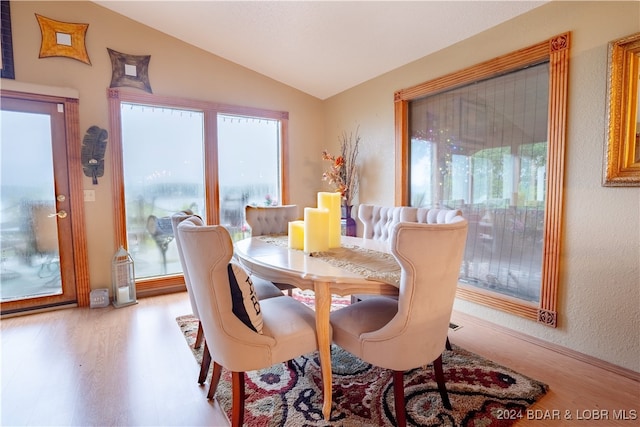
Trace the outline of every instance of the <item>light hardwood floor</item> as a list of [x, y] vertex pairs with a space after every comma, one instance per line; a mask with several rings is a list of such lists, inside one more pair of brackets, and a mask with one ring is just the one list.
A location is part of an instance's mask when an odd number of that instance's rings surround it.
[[[218, 404], [206, 400], [206, 388], [197, 385], [198, 367], [175, 321], [176, 316], [191, 313], [186, 292], [141, 299], [138, 305], [117, 309], [69, 309], [1, 320], [1, 425], [6, 426], [48, 426], [52, 425], [113, 426], [137, 425], [224, 426], [228, 423]], [[465, 315], [456, 313], [452, 321], [464, 327], [449, 334], [453, 343], [549, 384], [551, 391], [530, 409], [540, 411], [520, 421], [517, 426], [639, 426], [640, 420], [613, 420], [623, 409], [627, 416], [640, 414], [640, 383], [516, 338]], [[551, 416], [558, 415], [558, 420], [538, 419], [545, 414]], [[604, 420], [585, 419], [604, 414]], [[567, 410], [572, 417], [570, 421], [566, 419]]]

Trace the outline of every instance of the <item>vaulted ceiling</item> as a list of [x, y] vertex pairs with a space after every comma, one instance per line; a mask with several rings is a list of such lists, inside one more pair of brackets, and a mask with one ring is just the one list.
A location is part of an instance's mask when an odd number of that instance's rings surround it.
[[549, 0], [457, 1], [231, 1], [115, 1], [106, 0], [95, 3], [155, 29], [321, 99], [325, 99], [366, 81], [463, 40], [540, 6]]

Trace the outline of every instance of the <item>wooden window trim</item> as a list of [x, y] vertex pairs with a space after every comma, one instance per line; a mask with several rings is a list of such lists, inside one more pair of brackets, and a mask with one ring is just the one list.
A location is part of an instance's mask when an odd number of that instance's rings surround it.
[[540, 300], [538, 305], [486, 291], [460, 283], [457, 292], [459, 298], [498, 309], [513, 314], [534, 320], [548, 326], [557, 327], [558, 307], [557, 300], [559, 276], [561, 234], [562, 230], [564, 163], [565, 157], [570, 31], [553, 37], [540, 43], [409, 88], [398, 91], [394, 94], [395, 126], [395, 150], [396, 154], [395, 201], [396, 205], [408, 205], [409, 201], [409, 143], [408, 126], [409, 102], [422, 97], [476, 81], [489, 78], [543, 61], [549, 61], [549, 106], [548, 129], [547, 195], [545, 211], [541, 291]]
[[[114, 201], [114, 252], [121, 246], [127, 248], [125, 200], [123, 175], [124, 177], [120, 110], [122, 102], [198, 110], [204, 112], [204, 125], [205, 129], [204, 144], [205, 174], [205, 200], [209, 201], [205, 207], [207, 220], [211, 224], [220, 223], [217, 206], [219, 197], [217, 161], [217, 117], [219, 113], [280, 120], [281, 143], [280, 150], [282, 204], [288, 203], [288, 156], [288, 112], [222, 104], [218, 103], [127, 91], [110, 87], [108, 91], [110, 139], [112, 154], [112, 181]], [[183, 290], [185, 289], [183, 274], [136, 280], [137, 295], [141, 297]]]

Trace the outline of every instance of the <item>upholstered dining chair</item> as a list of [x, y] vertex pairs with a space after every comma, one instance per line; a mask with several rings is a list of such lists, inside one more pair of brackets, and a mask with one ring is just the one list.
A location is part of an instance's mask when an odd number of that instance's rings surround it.
[[462, 219], [462, 211], [457, 209], [437, 208], [422, 208], [407, 206], [396, 206], [392, 207], [367, 204], [360, 204], [358, 211], [358, 217], [363, 225], [363, 238], [384, 241], [389, 241], [391, 234], [391, 230], [394, 225], [400, 222], [412, 222], [436, 224], [456, 222]]
[[232, 371], [232, 426], [242, 426], [244, 412], [244, 372], [268, 367], [317, 350], [314, 310], [293, 298], [281, 297], [257, 301], [251, 285], [242, 267], [233, 262], [233, 244], [229, 232], [222, 226], [197, 226], [191, 217], [178, 224], [178, 233], [205, 337], [205, 342], [215, 343], [209, 350], [214, 365], [211, 385], [215, 391], [223, 368]]
[[[400, 222], [411, 222], [435, 224], [444, 224], [456, 222], [463, 220], [462, 211], [457, 209], [437, 208], [422, 208], [406, 206], [390, 207], [366, 204], [359, 205], [358, 217], [363, 222], [363, 238], [383, 241], [388, 242], [391, 236], [391, 231], [394, 225]], [[351, 296], [352, 304], [369, 296], [359, 294]], [[447, 350], [451, 350], [450, 342], [447, 337], [446, 346]]]
[[[192, 289], [191, 279], [184, 258], [181, 242], [177, 230], [178, 225], [183, 221], [191, 217], [194, 226], [203, 226], [204, 224], [201, 218], [189, 211], [182, 211], [171, 215], [171, 223], [180, 261], [183, 271], [185, 284], [190, 302], [193, 316], [198, 319], [200, 318], [195, 296]], [[252, 278], [253, 283], [257, 296], [259, 300], [270, 298], [283, 296], [282, 292], [274, 285], [270, 282], [259, 278]], [[203, 351], [203, 358], [198, 383], [203, 384], [206, 380], [211, 360], [207, 343], [205, 343], [205, 348]], [[202, 323], [198, 320], [198, 328], [194, 348], [199, 348], [202, 344], [204, 337]], [[209, 394], [213, 394], [210, 389]]]
[[[287, 234], [288, 230], [288, 223], [299, 218], [298, 213], [297, 205], [265, 206], [255, 206], [247, 205], [245, 208], [245, 215], [246, 221], [250, 228], [252, 236]], [[277, 287], [291, 296], [294, 286], [286, 283], [274, 283]]]
[[247, 223], [251, 227], [252, 235], [256, 236], [272, 234], [286, 234], [288, 231], [288, 222], [293, 221], [299, 218], [297, 205], [265, 206], [257, 206], [247, 205], [245, 208], [245, 215]]
[[380, 296], [372, 297], [332, 312], [330, 317], [333, 334], [333, 342], [366, 362], [384, 368], [393, 370], [394, 399], [396, 414], [396, 426], [406, 426], [403, 377], [404, 371], [433, 363], [436, 380], [444, 406], [451, 410], [443, 372], [442, 356], [445, 346], [466, 239], [468, 225], [466, 220], [462, 219], [458, 222], [447, 224], [432, 224], [399, 222], [391, 230], [390, 250], [402, 268], [398, 300]]

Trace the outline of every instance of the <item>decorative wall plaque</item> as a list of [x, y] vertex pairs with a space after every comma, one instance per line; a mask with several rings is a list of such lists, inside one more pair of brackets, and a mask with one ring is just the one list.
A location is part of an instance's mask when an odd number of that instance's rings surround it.
[[150, 59], [150, 55], [146, 55], [140, 56], [121, 53], [111, 49], [107, 48], [109, 53], [112, 65], [112, 78], [110, 88], [116, 87], [127, 86], [141, 89], [152, 94], [152, 92], [148, 76], [148, 70]]
[[41, 45], [39, 54], [39, 58], [54, 57], [68, 57], [82, 62], [91, 65], [85, 44], [85, 37], [89, 24], [67, 23], [53, 20], [37, 14], [36, 17], [41, 30]]

